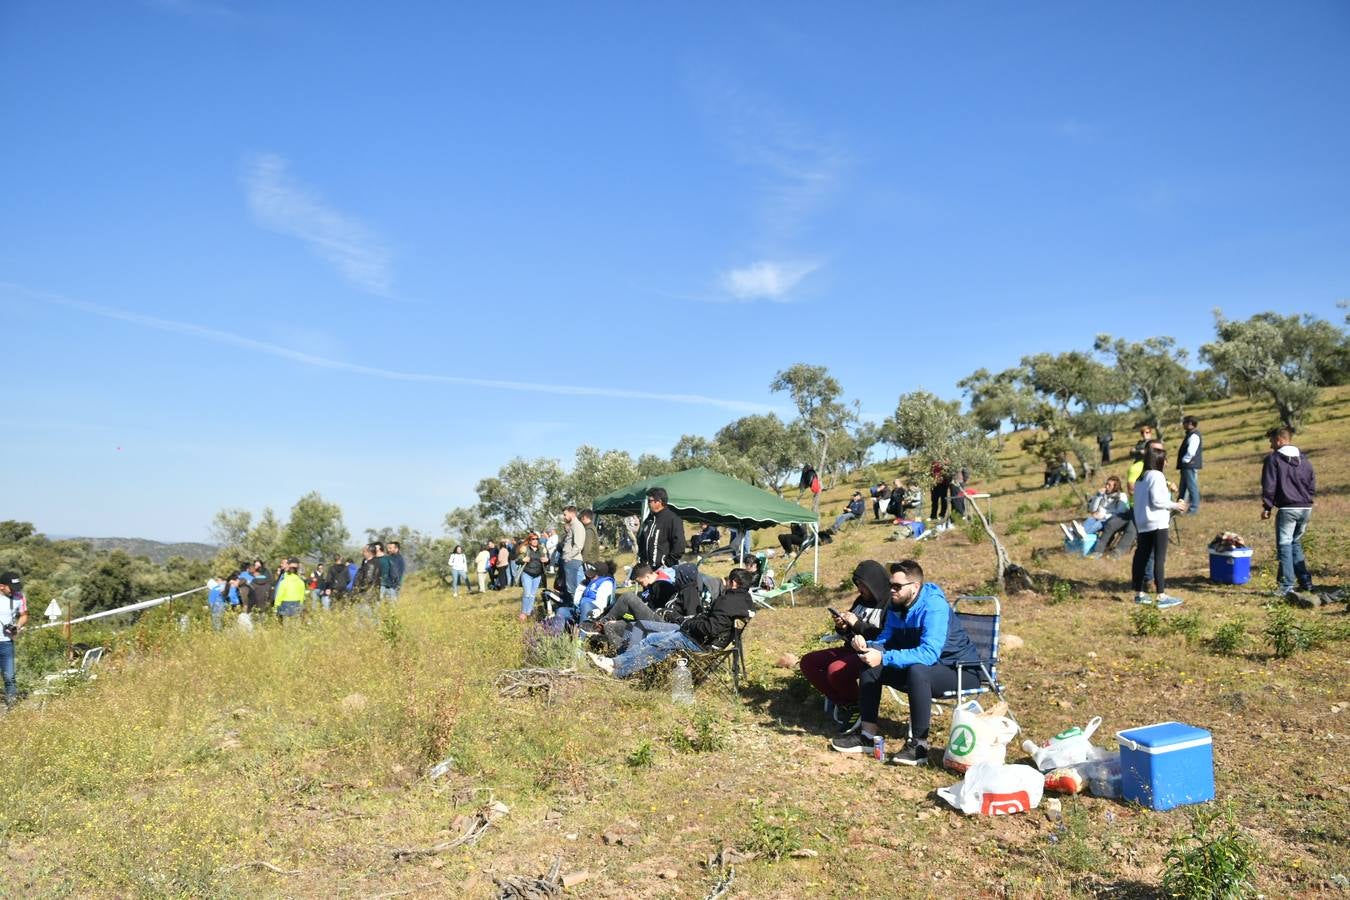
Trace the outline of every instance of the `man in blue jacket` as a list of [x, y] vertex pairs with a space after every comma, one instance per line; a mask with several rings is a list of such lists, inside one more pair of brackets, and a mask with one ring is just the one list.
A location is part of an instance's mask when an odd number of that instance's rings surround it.
[[894, 763], [908, 765], [927, 765], [932, 698], [956, 689], [958, 663], [979, 663], [978, 652], [951, 609], [940, 586], [925, 582], [921, 565], [909, 559], [890, 566], [890, 603], [882, 630], [869, 642], [856, 635], [850, 644], [865, 664], [859, 680], [860, 731], [837, 738], [830, 744], [835, 751], [854, 753], [871, 752], [878, 730], [877, 723], [883, 686], [891, 686], [907, 692], [910, 710], [910, 734], [903, 748], [889, 760]]

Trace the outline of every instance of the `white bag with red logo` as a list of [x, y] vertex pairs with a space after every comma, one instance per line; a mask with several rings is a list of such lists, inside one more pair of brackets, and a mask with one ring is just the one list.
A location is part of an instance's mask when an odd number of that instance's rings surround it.
[[988, 816], [1005, 815], [1029, 811], [1038, 806], [1043, 794], [1044, 776], [1031, 766], [985, 763], [970, 766], [961, 782], [946, 788], [939, 788], [936, 794], [955, 808], [968, 815], [978, 814]]
[[971, 766], [981, 763], [1005, 763], [1007, 746], [1020, 730], [1018, 724], [1009, 716], [1007, 703], [1002, 701], [985, 711], [977, 701], [972, 700], [959, 706], [953, 711], [952, 724], [943, 758], [943, 767], [958, 773], [965, 773]]

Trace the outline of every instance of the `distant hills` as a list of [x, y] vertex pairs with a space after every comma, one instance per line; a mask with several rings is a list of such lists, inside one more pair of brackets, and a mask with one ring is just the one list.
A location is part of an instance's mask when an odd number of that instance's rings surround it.
[[144, 556], [149, 558], [160, 566], [173, 556], [180, 556], [190, 560], [211, 561], [219, 550], [218, 546], [212, 544], [189, 542], [167, 543], [142, 538], [102, 537], [48, 536], [54, 539], [82, 541], [90, 544], [95, 551], [121, 550], [131, 556]]

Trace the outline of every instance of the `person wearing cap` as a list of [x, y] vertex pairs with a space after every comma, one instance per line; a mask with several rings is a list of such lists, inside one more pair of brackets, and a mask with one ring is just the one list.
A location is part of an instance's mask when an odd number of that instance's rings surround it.
[[20, 576], [12, 571], [0, 575], [0, 671], [3, 675], [6, 707], [12, 707], [17, 701], [18, 696], [16, 679], [14, 638], [28, 622], [27, 605]]
[[832, 530], [837, 533], [845, 523], [863, 518], [865, 505], [860, 491], [855, 491], [842, 514], [838, 516]]

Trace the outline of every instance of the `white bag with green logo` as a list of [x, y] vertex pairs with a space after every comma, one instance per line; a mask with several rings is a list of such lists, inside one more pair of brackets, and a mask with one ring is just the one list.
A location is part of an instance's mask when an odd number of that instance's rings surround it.
[[1001, 701], [989, 710], [985, 711], [977, 701], [972, 700], [956, 707], [943, 759], [944, 767], [954, 772], [963, 773], [972, 766], [981, 763], [1004, 764], [1007, 746], [1020, 730], [1016, 722], [1007, 715], [1008, 705]]
[[1072, 727], [1063, 731], [1038, 746], [1028, 739], [1022, 746], [1033, 758], [1038, 768], [1044, 773], [1059, 768], [1078, 765], [1093, 758], [1093, 746], [1089, 739], [1102, 722], [1101, 716], [1091, 718], [1085, 728]]

